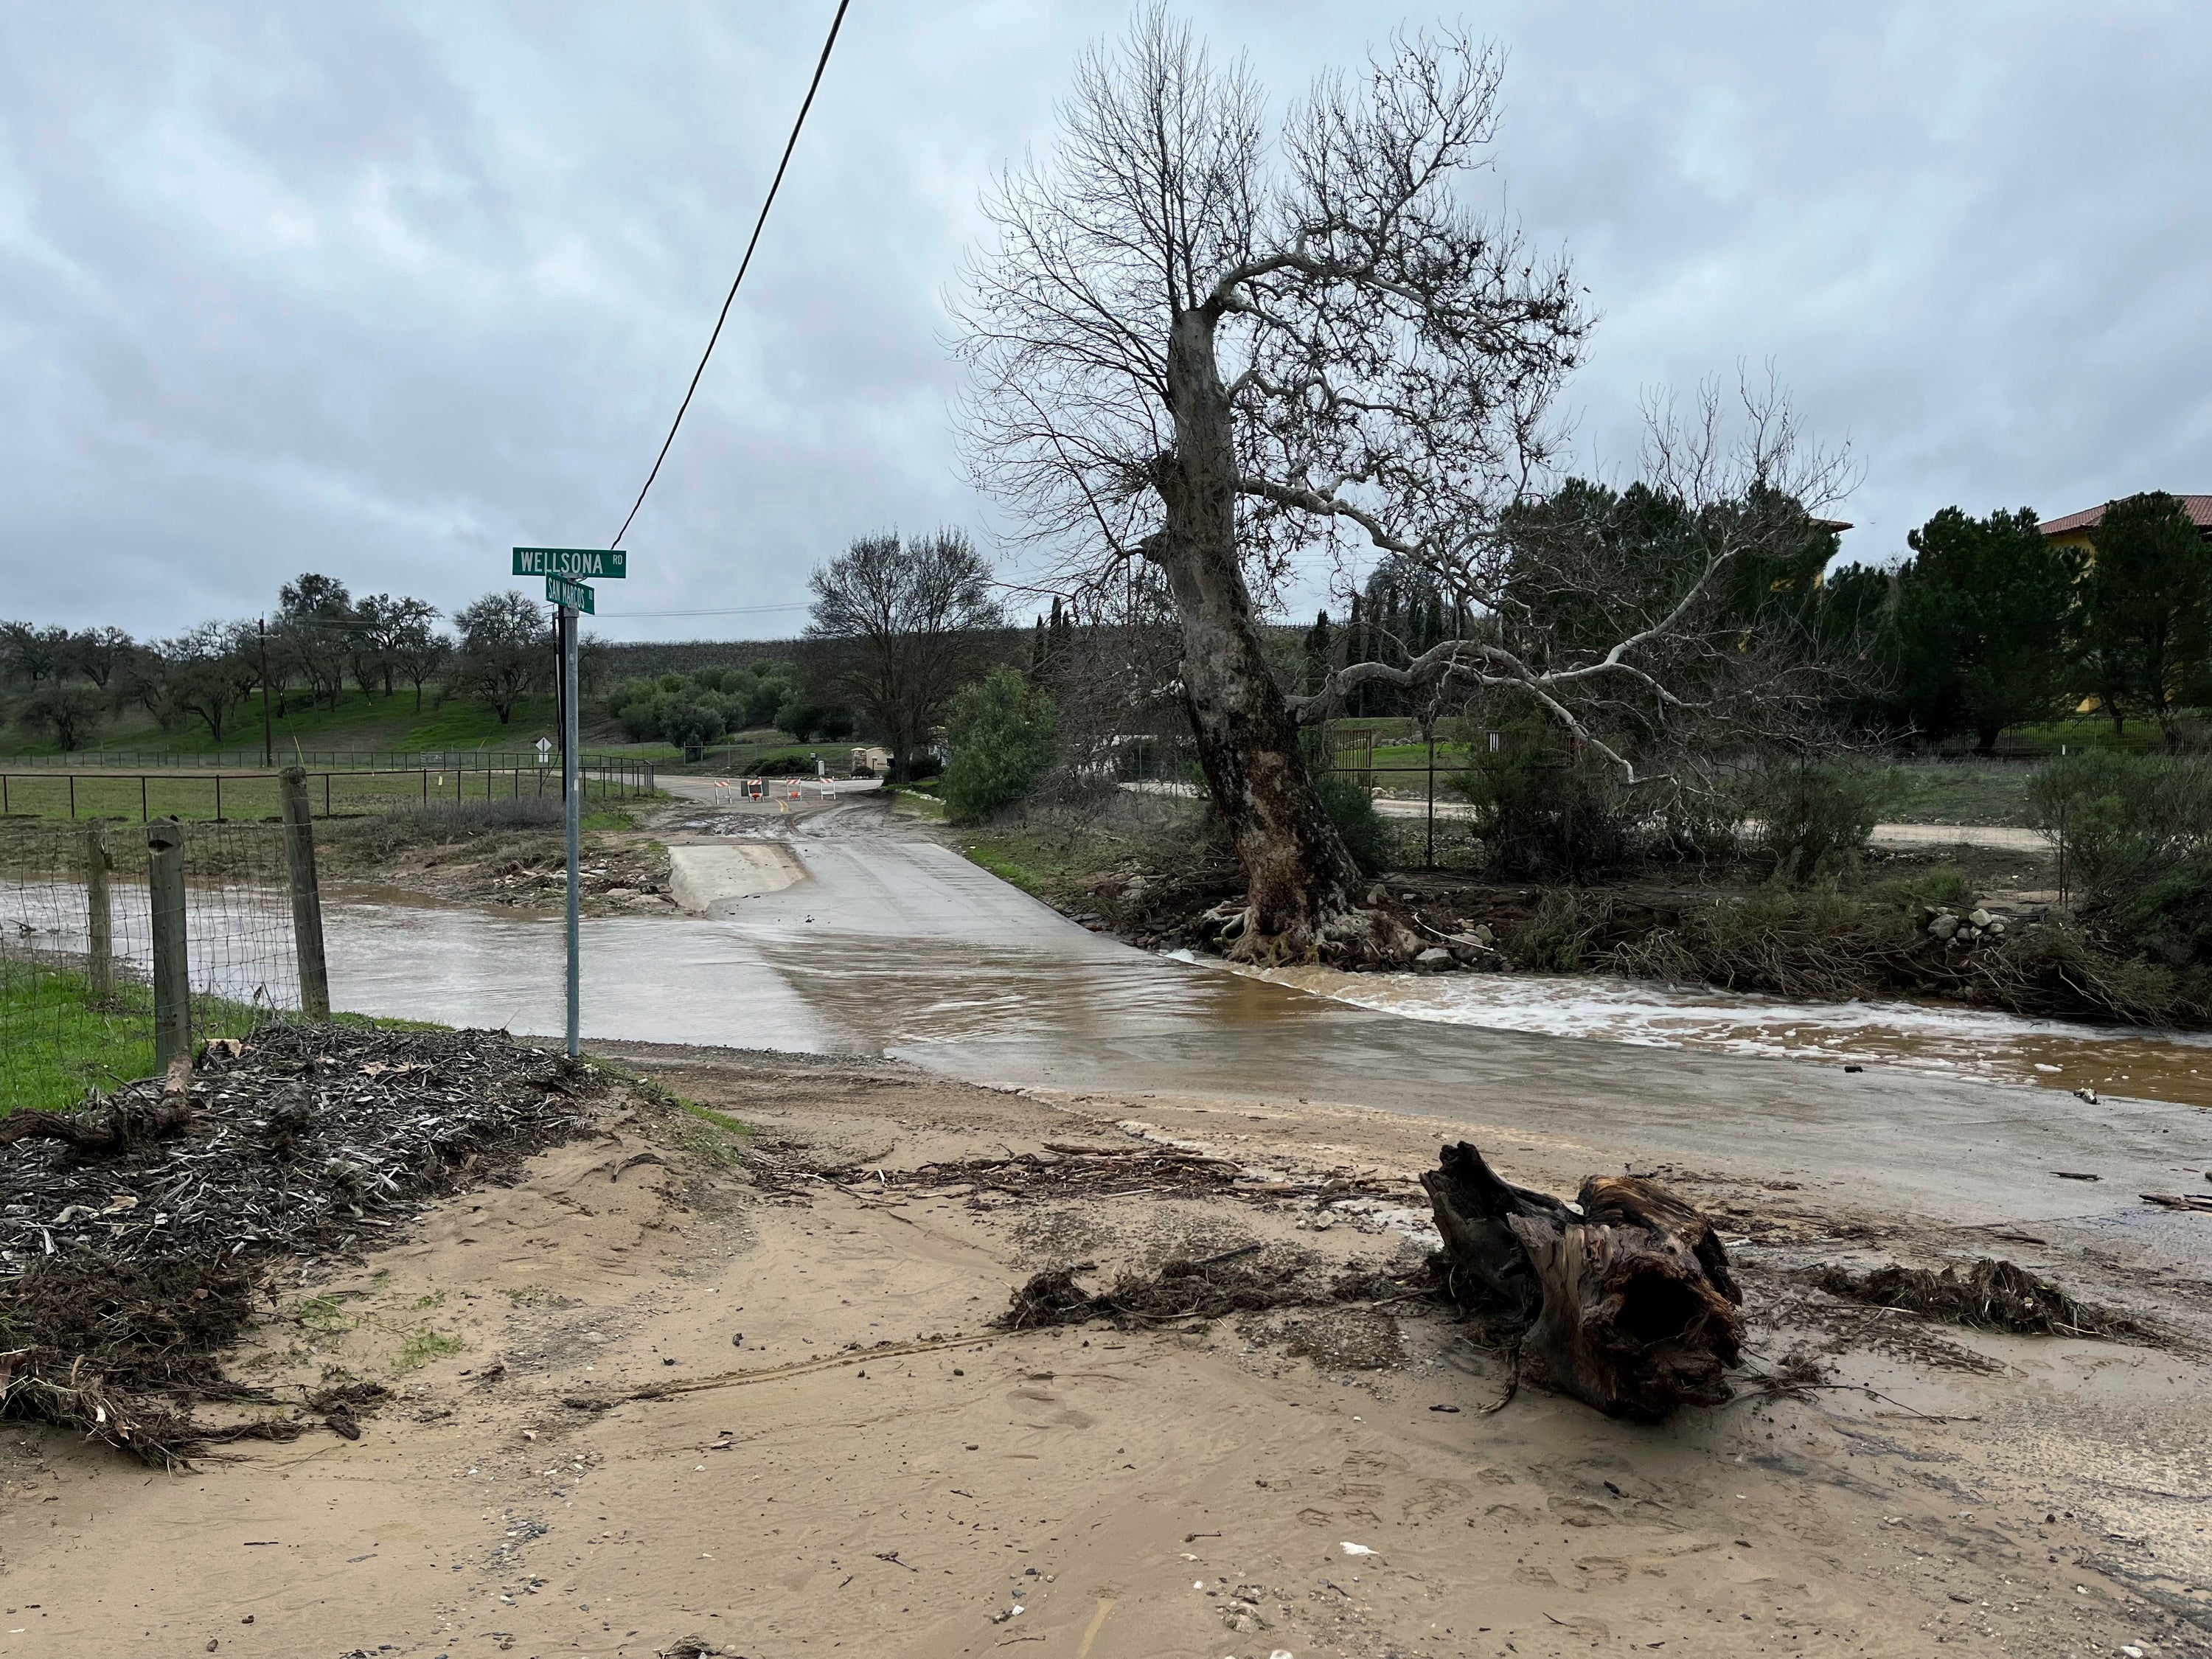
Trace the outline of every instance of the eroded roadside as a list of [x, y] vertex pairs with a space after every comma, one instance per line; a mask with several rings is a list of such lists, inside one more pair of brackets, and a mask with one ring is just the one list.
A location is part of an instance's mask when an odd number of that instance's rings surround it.
[[[611, 1088], [582, 1138], [535, 1155], [513, 1180], [444, 1198], [374, 1255], [285, 1280], [230, 1371], [268, 1388], [341, 1374], [390, 1388], [355, 1440], [320, 1430], [163, 1478], [54, 1431], [9, 1425], [0, 1540], [10, 1605], [0, 1652], [502, 1653], [987, 1653], [1018, 1642], [1047, 1653], [1563, 1654], [1624, 1648], [1700, 1652], [2206, 1651], [2208, 1554], [2203, 1280], [2051, 1236], [2009, 1239], [1838, 1206], [1778, 1177], [1659, 1170], [1721, 1222], [1747, 1285], [1754, 1371], [1790, 1368], [1802, 1386], [1649, 1429], [1613, 1423], [1528, 1383], [1499, 1411], [1508, 1368], [1419, 1291], [1418, 1170], [1435, 1160], [1436, 1122], [1313, 1104], [985, 1091], [889, 1063], [615, 1045], [609, 1057], [653, 1085]], [[1963, 1261], [1996, 1249], [2161, 1330], [2151, 1342], [2002, 1336], [1837, 1300], [1808, 1281], [1813, 1264]], [[993, 1324], [1033, 1273], [1067, 1267], [1087, 1288], [1251, 1247], [1328, 1284], [1357, 1269], [1370, 1293], [1204, 1317], [1114, 1318], [1011, 1333]], [[1513, 1180], [1571, 1190], [1592, 1156], [1571, 1140], [1472, 1129]], [[670, 1103], [664, 1088], [750, 1131]]]

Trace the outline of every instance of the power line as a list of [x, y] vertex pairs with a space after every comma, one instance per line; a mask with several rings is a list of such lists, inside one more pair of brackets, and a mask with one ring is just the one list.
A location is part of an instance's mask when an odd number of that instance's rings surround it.
[[738, 270], [724, 301], [713, 331], [670, 429], [644, 484], [609, 548], [618, 547], [661, 468], [701, 380], [757, 246], [823, 76], [850, 0], [840, 0], [811, 80]]
[[732, 616], [806, 610], [811, 608], [808, 602], [715, 609], [686, 609], [601, 613], [600, 620], [641, 617], [700, 617]]

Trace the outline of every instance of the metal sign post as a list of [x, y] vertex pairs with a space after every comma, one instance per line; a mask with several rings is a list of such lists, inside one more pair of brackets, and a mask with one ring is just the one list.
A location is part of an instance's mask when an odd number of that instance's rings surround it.
[[568, 689], [563, 711], [564, 825], [566, 872], [566, 1054], [572, 1058], [580, 1055], [580, 816], [578, 643], [580, 629], [576, 610], [564, 606], [562, 635], [565, 682]]
[[[595, 614], [595, 592], [585, 583], [594, 579], [625, 579], [628, 553], [619, 549], [514, 548], [513, 574], [544, 576], [547, 601], [556, 607], [560, 696], [558, 714], [561, 733], [566, 877], [566, 996], [565, 1023], [566, 1052], [571, 1058], [580, 1055], [580, 820], [581, 813], [579, 653], [580, 614]], [[539, 764], [545, 763], [549, 747], [542, 738], [538, 746]]]

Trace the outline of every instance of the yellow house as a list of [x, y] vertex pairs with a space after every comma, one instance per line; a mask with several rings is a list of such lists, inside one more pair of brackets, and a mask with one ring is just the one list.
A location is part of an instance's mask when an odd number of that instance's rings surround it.
[[[2104, 517], [2105, 504], [2042, 523], [2039, 527], [2042, 535], [2057, 545], [2093, 553], [2092, 534]], [[2178, 496], [2201, 535], [2212, 540], [2212, 495], [2181, 495]]]
[[[2046, 539], [2058, 546], [2077, 550], [2088, 557], [2094, 557], [2093, 532], [2101, 523], [2106, 506], [2101, 505], [2039, 524], [2039, 528]], [[2202, 537], [2212, 540], [2212, 495], [2178, 495], [2178, 498]], [[2078, 714], [2094, 714], [2103, 707], [2101, 700], [2093, 696], [2083, 698], [2075, 708]]]

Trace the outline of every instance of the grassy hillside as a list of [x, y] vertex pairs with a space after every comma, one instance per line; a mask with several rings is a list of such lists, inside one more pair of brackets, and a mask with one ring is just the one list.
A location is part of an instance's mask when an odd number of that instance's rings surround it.
[[[550, 695], [524, 698], [514, 708], [511, 720], [503, 726], [488, 705], [458, 696], [440, 706], [428, 696], [417, 714], [411, 690], [388, 698], [349, 690], [332, 708], [311, 708], [298, 701], [270, 722], [279, 756], [293, 750], [400, 750], [530, 748], [540, 736], [555, 737], [554, 706]], [[102, 729], [84, 752], [255, 753], [261, 749], [263, 732], [258, 699], [251, 699], [227, 722], [220, 743], [198, 722], [164, 732], [145, 714], [134, 709]], [[35, 741], [11, 724], [0, 736], [0, 750], [18, 756], [57, 753], [53, 743]], [[588, 725], [586, 741], [600, 747]], [[620, 734], [609, 727], [605, 735], [619, 740]]]

